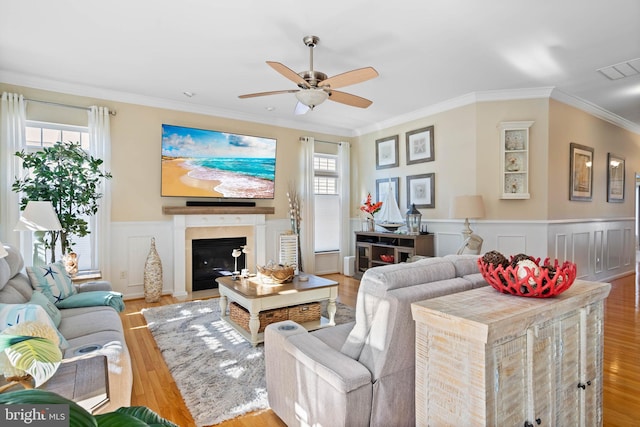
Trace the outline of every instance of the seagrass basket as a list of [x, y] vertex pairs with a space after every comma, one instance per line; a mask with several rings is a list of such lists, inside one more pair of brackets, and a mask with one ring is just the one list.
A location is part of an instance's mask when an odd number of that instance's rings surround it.
[[[283, 321], [288, 319], [288, 307], [279, 308], [260, 312], [258, 317], [260, 322], [258, 333], [262, 333], [269, 324]], [[250, 332], [249, 323], [250, 314], [245, 308], [234, 302], [231, 302], [229, 306], [229, 318], [248, 332]]]
[[302, 304], [294, 306], [288, 307], [288, 319], [293, 321], [297, 323], [303, 323], [307, 322], [316, 321], [320, 319], [321, 315], [321, 308], [319, 302], [313, 302], [315, 303]]

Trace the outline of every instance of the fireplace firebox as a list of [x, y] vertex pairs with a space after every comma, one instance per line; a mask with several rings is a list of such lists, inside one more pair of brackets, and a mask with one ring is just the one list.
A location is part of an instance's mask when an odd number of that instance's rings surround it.
[[[219, 286], [215, 280], [218, 277], [227, 276], [231, 276], [236, 266], [236, 259], [232, 255], [233, 249], [238, 249], [247, 244], [247, 237], [233, 237], [229, 238], [196, 239], [192, 240], [192, 291], [215, 289]], [[246, 254], [242, 253], [237, 259], [237, 269], [240, 270], [245, 267]]]

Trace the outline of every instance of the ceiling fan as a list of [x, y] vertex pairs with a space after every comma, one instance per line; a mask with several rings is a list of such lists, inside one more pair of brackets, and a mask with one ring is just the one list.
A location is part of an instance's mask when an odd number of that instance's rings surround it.
[[313, 49], [321, 40], [316, 36], [305, 36], [303, 40], [304, 44], [309, 47], [310, 55], [310, 63], [309, 70], [297, 73], [279, 62], [266, 61], [269, 66], [282, 75], [297, 84], [299, 89], [282, 90], [239, 95], [241, 99], [294, 92], [298, 102], [295, 109], [295, 114], [304, 114], [323, 102], [327, 99], [354, 107], [367, 108], [373, 103], [369, 100], [352, 94], [335, 90], [339, 88], [369, 80], [378, 76], [377, 72], [372, 66], [353, 70], [330, 77], [323, 73], [313, 69]]

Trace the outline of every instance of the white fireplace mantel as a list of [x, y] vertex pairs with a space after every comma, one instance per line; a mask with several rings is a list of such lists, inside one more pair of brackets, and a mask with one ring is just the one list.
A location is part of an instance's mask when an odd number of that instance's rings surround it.
[[[264, 214], [260, 213], [236, 214], [177, 214], [173, 215], [174, 247], [173, 251], [174, 267], [173, 297], [182, 297], [187, 296], [186, 279], [186, 239], [187, 229], [197, 227], [253, 227], [255, 246], [252, 251], [255, 255], [255, 265], [264, 265], [266, 256], [266, 219]], [[215, 231], [211, 237], [215, 239]]]

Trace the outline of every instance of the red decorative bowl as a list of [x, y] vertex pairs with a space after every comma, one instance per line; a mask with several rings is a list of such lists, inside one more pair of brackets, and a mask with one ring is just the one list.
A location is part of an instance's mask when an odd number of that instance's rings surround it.
[[[548, 257], [541, 267], [538, 259], [532, 259], [538, 270], [527, 267], [513, 267], [509, 266], [505, 268], [501, 265], [496, 266], [484, 262], [482, 258], [478, 258], [478, 264], [483, 277], [492, 287], [501, 292], [519, 296], [543, 298], [556, 296], [565, 291], [572, 285], [576, 277], [576, 265], [566, 260], [561, 266], [556, 259], [551, 265]], [[524, 268], [527, 274], [519, 271]], [[546, 267], [552, 265], [552, 269]]]
[[381, 254], [380, 257], [381, 260], [388, 263], [393, 263], [394, 261], [394, 256], [392, 255], [385, 254]]

